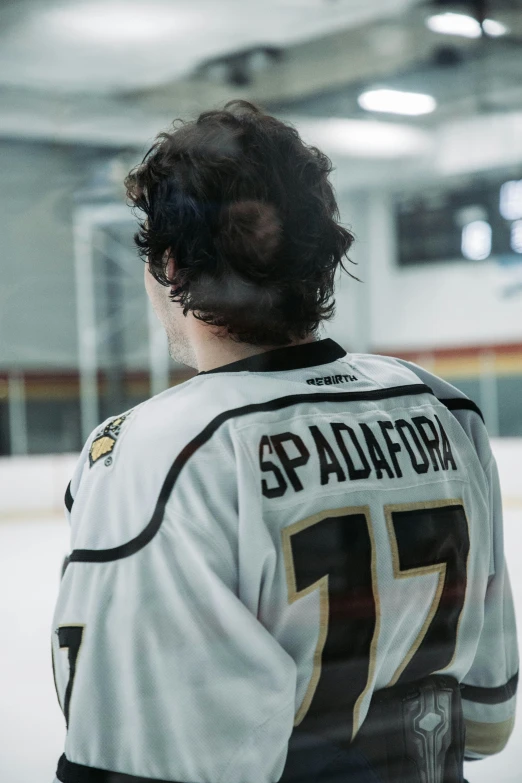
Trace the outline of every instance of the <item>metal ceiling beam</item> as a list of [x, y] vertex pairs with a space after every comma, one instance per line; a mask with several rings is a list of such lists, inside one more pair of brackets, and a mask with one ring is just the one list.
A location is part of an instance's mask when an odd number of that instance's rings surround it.
[[[356, 29], [351, 28], [295, 45], [286, 49], [280, 58], [272, 61], [265, 69], [253, 74], [250, 86], [240, 87], [218, 83], [195, 76], [156, 88], [131, 94], [127, 97], [153, 109], [169, 105], [186, 111], [219, 104], [233, 96], [270, 104], [287, 102], [353, 83], [366, 82], [408, 69], [418, 62], [425, 62], [446, 37], [433, 35], [424, 24], [426, 12], [419, 8], [415, 8], [397, 19], [381, 20]], [[461, 44], [466, 48], [474, 43], [463, 39]]]

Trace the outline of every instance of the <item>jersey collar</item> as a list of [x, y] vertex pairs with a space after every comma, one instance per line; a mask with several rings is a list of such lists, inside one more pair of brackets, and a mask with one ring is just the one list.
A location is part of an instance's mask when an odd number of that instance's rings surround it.
[[330, 338], [317, 341], [275, 349], [268, 351], [206, 371], [201, 371], [198, 375], [227, 372], [275, 372], [300, 369], [330, 363], [345, 356], [346, 352], [340, 345]]

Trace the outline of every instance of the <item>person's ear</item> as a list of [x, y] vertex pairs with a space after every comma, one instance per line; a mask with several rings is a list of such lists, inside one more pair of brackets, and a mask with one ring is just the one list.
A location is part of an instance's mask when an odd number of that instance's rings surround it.
[[[167, 262], [165, 270], [167, 279], [170, 281], [174, 281], [176, 272], [176, 267], [174, 259], [172, 255], [170, 255], [170, 247], [166, 252], [168, 255]], [[176, 295], [180, 292], [180, 288], [175, 282], [171, 282], [170, 290], [172, 295]]]
[[168, 280], [173, 280], [175, 273], [175, 265], [173, 256], [171, 255], [171, 251], [170, 247], [165, 250], [163, 257], [163, 261], [165, 264], [165, 274]]

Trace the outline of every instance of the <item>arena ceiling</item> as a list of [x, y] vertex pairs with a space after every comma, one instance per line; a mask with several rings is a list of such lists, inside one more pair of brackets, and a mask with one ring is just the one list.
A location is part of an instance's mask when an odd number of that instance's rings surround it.
[[104, 94], [158, 86], [190, 74], [202, 60], [260, 44], [286, 48], [300, 42], [402, 13], [414, 4], [415, 0], [274, 0], [68, 0], [21, 0], [10, 2], [0, 3], [0, 84], [32, 89]]
[[[295, 123], [308, 142], [317, 144], [338, 159], [349, 161], [349, 186], [400, 177], [443, 176], [461, 171], [506, 166], [522, 158], [522, 0], [362, 0], [105, 0], [17, 0], [0, 2], [0, 135], [5, 138], [36, 139], [140, 150], [176, 116], [187, 117], [236, 97], [251, 99]], [[469, 12], [485, 2], [497, 22], [505, 25], [507, 35], [475, 38], [435, 33], [427, 27], [426, 19], [435, 12]], [[437, 100], [436, 112], [407, 118], [364, 111], [357, 100], [363, 91], [377, 88], [427, 93]], [[395, 159], [404, 157], [406, 164], [397, 170]], [[380, 162], [372, 175], [371, 160]], [[390, 160], [388, 173], [381, 162]]]

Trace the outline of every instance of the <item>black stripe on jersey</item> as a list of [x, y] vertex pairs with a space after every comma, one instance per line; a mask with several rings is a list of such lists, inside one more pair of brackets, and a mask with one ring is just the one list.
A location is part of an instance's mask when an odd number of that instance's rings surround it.
[[72, 496], [70, 486], [71, 488], [71, 482], [69, 482], [69, 483], [66, 490], [64, 499], [65, 505], [68, 511], [71, 512], [72, 507], [74, 502], [74, 500]]
[[[96, 550], [90, 549], [76, 549], [69, 555], [69, 562], [108, 562], [130, 556], [136, 553], [150, 542], [159, 529], [163, 519], [165, 508], [174, 486], [183, 467], [194, 453], [207, 442], [218, 429], [228, 420], [251, 414], [279, 410], [295, 405], [308, 402], [344, 402], [387, 399], [404, 396], [428, 394], [434, 396], [432, 388], [424, 384], [413, 384], [374, 390], [346, 392], [320, 392], [292, 395], [261, 403], [254, 403], [224, 412], [215, 417], [198, 435], [183, 448], [174, 461], [163, 483], [154, 512], [149, 522], [139, 535], [124, 544], [113, 548]], [[452, 409], [457, 409], [457, 402], [469, 403], [472, 401], [458, 399], [449, 401]], [[480, 411], [472, 404], [474, 410]]]
[[63, 783], [176, 783], [170, 779], [169, 781], [142, 777], [100, 769], [75, 763], [68, 760], [64, 753], [59, 760], [56, 775], [57, 779]]
[[439, 401], [443, 403], [449, 410], [466, 409], [476, 412], [480, 417], [485, 424], [484, 417], [479, 407], [471, 400], [467, 398], [462, 398], [458, 397], [456, 398], [449, 398], [443, 399], [439, 398]]
[[461, 683], [461, 693], [462, 699], [473, 702], [488, 705], [499, 704], [510, 700], [517, 692], [519, 674], [518, 672], [504, 685], [490, 688], [474, 686]]
[[248, 371], [253, 372], [276, 372], [307, 368], [330, 363], [346, 356], [346, 351], [330, 337], [323, 340], [269, 350], [210, 370], [198, 372], [198, 376], [215, 373]]

